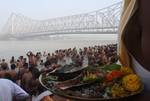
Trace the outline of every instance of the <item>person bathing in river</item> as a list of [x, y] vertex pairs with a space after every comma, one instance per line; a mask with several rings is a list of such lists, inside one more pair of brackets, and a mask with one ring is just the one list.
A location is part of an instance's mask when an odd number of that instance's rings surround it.
[[35, 55], [34, 55], [30, 50], [27, 54], [29, 62], [29, 65], [36, 66], [37, 66], [37, 60]]
[[150, 13], [149, 14], [150, 6], [150, 0], [124, 0], [124, 6], [122, 15], [120, 23], [119, 34], [119, 47], [118, 51], [120, 59], [121, 64], [128, 67], [132, 67], [137, 74], [141, 77], [141, 79], [145, 86], [145, 90], [150, 91], [150, 58], [149, 54], [150, 50]]
[[6, 59], [2, 59], [2, 61], [0, 65], [1, 65], [1, 68], [2, 70], [5, 69], [9, 70], [8, 63], [4, 60]]

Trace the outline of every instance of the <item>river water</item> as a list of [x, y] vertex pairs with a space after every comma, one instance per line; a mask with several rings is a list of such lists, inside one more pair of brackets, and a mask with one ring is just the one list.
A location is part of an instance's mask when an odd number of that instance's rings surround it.
[[22, 55], [25, 56], [28, 51], [39, 52], [39, 51], [42, 52], [46, 51], [47, 52], [53, 52], [58, 49], [73, 48], [73, 47], [82, 48], [86, 46], [90, 46], [106, 44], [117, 43], [117, 34], [104, 34], [94, 35], [90, 34], [92, 35], [66, 35], [52, 36], [45, 39], [42, 39], [18, 40], [0, 41], [0, 59], [5, 58], [7, 60], [11, 58], [11, 56], [13, 56], [17, 57]]

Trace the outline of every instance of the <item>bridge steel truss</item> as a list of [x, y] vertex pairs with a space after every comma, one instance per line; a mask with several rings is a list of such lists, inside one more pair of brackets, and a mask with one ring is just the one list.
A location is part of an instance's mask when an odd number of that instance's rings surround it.
[[105, 8], [91, 12], [80, 14], [69, 16], [55, 18], [44, 20], [35, 20], [25, 16], [21, 14], [17, 14], [13, 13], [8, 19], [7, 22], [2, 30], [4, 34], [8, 34], [15, 37], [24, 37], [41, 36], [45, 35], [62, 34], [81, 33], [79, 34], [86, 33], [98, 33], [96, 34], [105, 33], [117, 33], [118, 29], [119, 22], [121, 13], [122, 3], [123, 2], [119, 2], [119, 3], [114, 4]]

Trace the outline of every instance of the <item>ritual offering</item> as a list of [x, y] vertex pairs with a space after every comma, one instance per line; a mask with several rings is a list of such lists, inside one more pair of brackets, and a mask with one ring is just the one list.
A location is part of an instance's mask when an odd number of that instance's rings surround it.
[[64, 73], [65, 74], [61, 75], [57, 72], [58, 73], [54, 73], [42, 74], [40, 77], [40, 81], [43, 86], [55, 94], [66, 98], [83, 101], [96, 101], [116, 99], [126, 98], [140, 93], [143, 89], [144, 88], [139, 76], [134, 73], [130, 68], [131, 67], [124, 67], [118, 64], [115, 64], [114, 62], [114, 64], [102, 66], [101, 67], [95, 66], [97, 67], [90, 67], [90, 66], [83, 69], [79, 69], [79, 66], [77, 70], [78, 71], [71, 72], [71, 73], [63, 71]]

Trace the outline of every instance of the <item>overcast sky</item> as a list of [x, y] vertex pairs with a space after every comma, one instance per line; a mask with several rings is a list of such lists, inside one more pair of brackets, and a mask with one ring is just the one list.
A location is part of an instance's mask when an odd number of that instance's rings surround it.
[[0, 0], [0, 30], [2, 27], [6, 22], [8, 18], [12, 12], [17, 14], [20, 13], [31, 18], [40, 20], [63, 16], [76, 14], [89, 12], [92, 11], [97, 10], [110, 5], [122, 1], [120, 0]]

